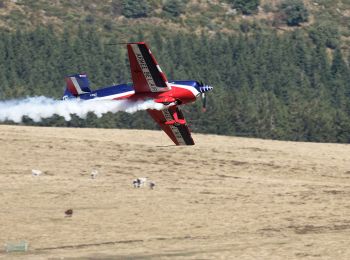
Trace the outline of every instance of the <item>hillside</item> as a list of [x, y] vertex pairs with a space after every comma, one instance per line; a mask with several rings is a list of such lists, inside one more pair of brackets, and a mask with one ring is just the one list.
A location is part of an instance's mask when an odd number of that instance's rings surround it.
[[[76, 31], [79, 25], [85, 24], [97, 26], [98, 30], [107, 34], [111, 32], [117, 32], [127, 38], [140, 28], [147, 33], [158, 30], [165, 30], [171, 33], [177, 31], [215, 34], [219, 32], [230, 34], [237, 33], [247, 26], [252, 30], [276, 30], [285, 31], [297, 29], [299, 27], [288, 27], [281, 19], [283, 15], [281, 9], [282, 0], [269, 1], [265, 0], [258, 1], [260, 4], [255, 12], [250, 15], [242, 15], [241, 11], [230, 3], [235, 1], [203, 0], [189, 0], [185, 1], [169, 0], [165, 1], [155, 0], [136, 2], [124, 0], [101, 0], [47, 1], [1, 0], [0, 5], [0, 26], [5, 29], [14, 30], [18, 28], [27, 29], [33, 29], [41, 25], [45, 26], [52, 25], [59, 31], [66, 27]], [[304, 29], [311, 30], [314, 26], [326, 22], [331, 26], [336, 26], [342, 36], [344, 47], [348, 46], [350, 34], [350, 3], [345, 0], [302, 0], [309, 14], [308, 22], [301, 24]], [[129, 9], [137, 13], [139, 5], [143, 6], [145, 2], [149, 4], [138, 20], [130, 14]]]
[[[196, 145], [192, 147], [175, 147], [161, 131], [78, 129], [11, 126], [2, 125], [0, 141], [0, 220], [0, 259], [135, 259], [302, 259], [306, 258], [329, 259], [346, 259], [350, 257], [349, 241], [350, 187], [348, 181], [350, 177], [350, 145], [288, 142], [194, 134]], [[2, 244], [24, 240], [29, 241], [29, 251], [25, 253], [6, 253]], [[145, 188], [136, 189], [132, 187], [132, 179], [145, 176], [156, 182], [156, 188], [152, 190]], [[64, 211], [70, 207], [75, 211], [71, 218], [64, 217]], [[31, 169], [43, 170], [42, 176], [31, 176]], [[93, 169], [100, 171], [96, 179], [91, 179], [90, 174]]]

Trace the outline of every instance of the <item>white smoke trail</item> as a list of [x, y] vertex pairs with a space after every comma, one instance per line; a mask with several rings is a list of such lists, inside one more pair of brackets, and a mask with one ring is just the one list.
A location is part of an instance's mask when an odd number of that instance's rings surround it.
[[152, 100], [142, 101], [137, 101], [133, 102], [124, 100], [120, 101], [112, 100], [88, 100], [86, 101], [74, 99], [68, 100], [56, 100], [42, 96], [37, 97], [30, 97], [23, 99], [0, 101], [0, 121], [10, 120], [20, 124], [24, 115], [30, 118], [35, 122], [38, 122], [45, 118], [48, 118], [56, 114], [63, 117], [67, 121], [71, 120], [71, 114], [74, 114], [81, 118], [85, 119], [89, 112], [93, 112], [97, 117], [101, 117], [105, 113], [110, 112], [115, 113], [121, 111], [129, 113], [134, 113], [141, 110], [152, 109], [161, 110], [167, 108], [162, 104], [157, 103]]

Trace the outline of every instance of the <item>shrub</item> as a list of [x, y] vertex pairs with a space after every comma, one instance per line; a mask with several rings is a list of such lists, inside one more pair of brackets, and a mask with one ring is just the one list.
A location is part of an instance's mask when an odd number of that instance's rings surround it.
[[125, 17], [130, 18], [136, 18], [147, 17], [149, 10], [149, 6], [147, 2], [142, 0], [123, 0], [122, 5], [122, 13]]
[[113, 15], [117, 15], [117, 16], [121, 14], [122, 12], [122, 1], [120, 0], [112, 0], [111, 7], [111, 8]]
[[94, 16], [90, 15], [87, 15], [85, 18], [85, 22], [89, 24], [93, 24], [95, 21], [95, 20]]
[[292, 26], [298, 26], [301, 24], [299, 23], [307, 22], [308, 20], [308, 11], [305, 6], [302, 0], [285, 0], [280, 6], [281, 10], [283, 13], [283, 18], [287, 25]]
[[186, 5], [186, 1], [178, 0], [167, 0], [164, 5], [162, 10], [174, 17], [180, 16], [181, 12], [182, 14], [184, 10]]
[[271, 5], [273, 4], [267, 3], [262, 6], [262, 7], [265, 12], [273, 12], [274, 11], [274, 7]]
[[233, 7], [239, 10], [244, 14], [246, 15], [250, 15], [256, 12], [260, 3], [260, 0], [230, 0], [231, 4], [232, 2]]

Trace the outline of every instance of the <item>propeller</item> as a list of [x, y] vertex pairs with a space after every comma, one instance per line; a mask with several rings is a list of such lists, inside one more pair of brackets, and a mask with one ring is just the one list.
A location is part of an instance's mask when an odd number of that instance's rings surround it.
[[206, 94], [205, 93], [201, 93], [202, 108], [202, 112], [206, 112]]
[[204, 81], [200, 81], [200, 83], [199, 81], [201, 94], [202, 108], [202, 112], [206, 112], [206, 105], [207, 101], [206, 92], [210, 91], [214, 88], [210, 87], [212, 86], [206, 85], [202, 82]]

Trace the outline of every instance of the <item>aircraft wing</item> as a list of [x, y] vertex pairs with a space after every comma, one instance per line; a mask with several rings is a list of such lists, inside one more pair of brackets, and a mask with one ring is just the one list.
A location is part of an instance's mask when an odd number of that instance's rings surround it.
[[131, 74], [134, 86], [135, 93], [150, 92], [162, 92], [170, 90], [171, 88], [165, 75], [162, 71], [147, 45], [143, 41], [138, 43], [131, 43], [127, 44], [128, 54], [130, 64]]
[[153, 119], [159, 124], [162, 129], [170, 138], [176, 145], [194, 145], [194, 142], [187, 124], [164, 124], [167, 122], [175, 120], [174, 119], [173, 115], [176, 111], [178, 118], [184, 120], [184, 116], [180, 109], [176, 106], [172, 106], [167, 109], [163, 110], [147, 110]]

